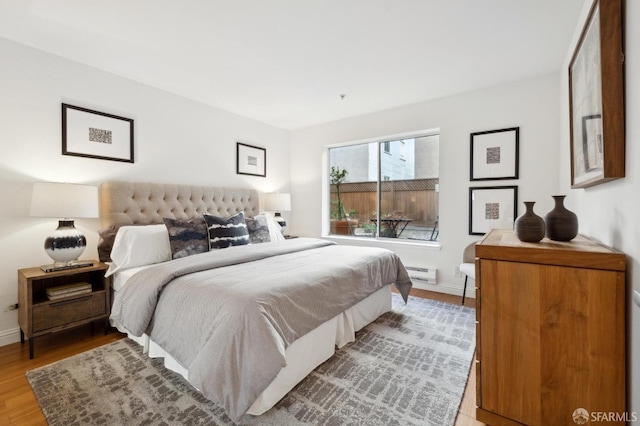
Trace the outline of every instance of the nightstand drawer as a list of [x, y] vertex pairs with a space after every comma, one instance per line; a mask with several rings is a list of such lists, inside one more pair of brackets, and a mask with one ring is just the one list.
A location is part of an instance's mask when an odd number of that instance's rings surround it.
[[105, 291], [98, 291], [71, 299], [62, 300], [33, 306], [33, 332], [37, 332], [97, 316], [106, 315], [106, 310]]

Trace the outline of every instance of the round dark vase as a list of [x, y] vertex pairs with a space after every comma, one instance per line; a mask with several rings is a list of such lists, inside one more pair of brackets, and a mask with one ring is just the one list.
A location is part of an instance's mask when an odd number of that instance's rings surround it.
[[546, 230], [546, 234], [549, 239], [556, 241], [569, 241], [576, 237], [578, 230], [578, 220], [576, 214], [566, 209], [563, 203], [565, 195], [552, 196], [555, 201], [555, 207], [545, 216]]
[[516, 235], [522, 242], [538, 242], [544, 238], [545, 234], [545, 222], [542, 217], [539, 216], [534, 213], [533, 208], [535, 202], [524, 202], [526, 209], [525, 213], [516, 219], [514, 225]]

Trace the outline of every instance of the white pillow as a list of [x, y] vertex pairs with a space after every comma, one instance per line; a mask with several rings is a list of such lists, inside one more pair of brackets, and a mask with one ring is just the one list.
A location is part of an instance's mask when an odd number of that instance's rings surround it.
[[267, 222], [269, 231], [270, 241], [272, 242], [276, 241], [285, 240], [285, 239], [282, 233], [282, 228], [275, 220], [273, 216], [267, 214], [263, 214], [267, 217]]
[[124, 226], [119, 229], [116, 235], [110, 257], [112, 261], [105, 276], [109, 276], [120, 270], [162, 262], [171, 260], [171, 252], [168, 231], [164, 224], [157, 225], [135, 226]]

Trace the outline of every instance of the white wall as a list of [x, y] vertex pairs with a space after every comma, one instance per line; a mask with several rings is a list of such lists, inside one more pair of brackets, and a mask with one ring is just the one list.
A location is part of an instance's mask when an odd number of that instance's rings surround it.
[[[640, 292], [640, 222], [639, 218], [640, 204], [640, 123], [637, 118], [640, 114], [640, 82], [637, 78], [640, 74], [640, 1], [625, 1], [625, 101], [626, 165], [625, 178], [584, 189], [570, 189], [569, 118], [568, 93], [568, 76], [566, 72], [562, 74], [561, 107], [562, 118], [561, 139], [560, 190], [568, 195], [566, 205], [578, 215], [579, 231], [627, 254], [627, 314], [628, 358], [627, 363], [628, 391], [628, 412], [635, 412], [640, 419], [640, 308], [632, 303], [633, 290]], [[573, 41], [568, 49], [563, 70], [567, 70], [575, 47], [592, 1], [585, 0], [579, 24], [575, 30]]]
[[[436, 128], [440, 128], [440, 249], [416, 244], [377, 244], [395, 250], [406, 264], [413, 266], [434, 267], [438, 269], [438, 290], [461, 295], [464, 278], [453, 276], [453, 270], [461, 261], [463, 247], [480, 237], [468, 235], [468, 199], [469, 187], [508, 185], [518, 185], [519, 215], [525, 211], [522, 201], [537, 201], [535, 211], [542, 216], [553, 207], [552, 197], [557, 191], [558, 174], [559, 116], [560, 76], [557, 74], [403, 107], [391, 110], [293, 131], [291, 135], [291, 147], [292, 233], [308, 236], [321, 235], [323, 188], [323, 154], [326, 145]], [[469, 181], [470, 132], [520, 126], [520, 179], [499, 181]], [[363, 242], [341, 239], [343, 244], [371, 244], [370, 239]]]
[[[214, 108], [0, 38], [0, 152], [0, 254], [0, 346], [18, 340], [17, 311], [6, 311], [9, 305], [17, 302], [17, 269], [52, 262], [43, 251], [44, 238], [57, 226], [57, 220], [28, 217], [32, 183], [38, 181], [64, 181], [97, 185], [104, 180], [125, 180], [210, 185], [253, 187], [265, 192], [289, 189], [289, 136], [288, 132]], [[135, 119], [135, 164], [61, 155], [61, 106], [64, 102]], [[236, 175], [236, 140], [267, 148], [267, 178]], [[96, 258], [98, 219], [76, 220], [76, 224], [87, 236], [88, 247], [82, 258]]]

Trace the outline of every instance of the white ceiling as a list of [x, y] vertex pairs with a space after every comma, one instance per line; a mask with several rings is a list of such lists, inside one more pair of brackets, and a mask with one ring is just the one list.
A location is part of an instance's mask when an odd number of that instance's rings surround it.
[[0, 0], [0, 36], [177, 94], [285, 129], [298, 128], [560, 71], [584, 0], [175, 0]]

